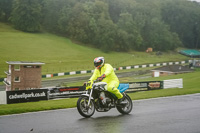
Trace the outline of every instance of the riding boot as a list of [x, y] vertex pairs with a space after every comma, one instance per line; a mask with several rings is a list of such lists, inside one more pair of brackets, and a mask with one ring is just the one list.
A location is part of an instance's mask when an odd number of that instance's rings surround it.
[[123, 102], [125, 98], [124, 94], [123, 97], [117, 100], [117, 104], [120, 105], [126, 103], [124, 102]]

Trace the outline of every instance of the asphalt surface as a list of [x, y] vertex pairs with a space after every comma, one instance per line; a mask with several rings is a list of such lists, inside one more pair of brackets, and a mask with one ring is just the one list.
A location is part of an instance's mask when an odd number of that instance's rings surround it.
[[69, 109], [65, 109], [32, 113], [28, 113], [16, 115], [2, 116], [0, 118], [0, 133], [200, 133], [200, 94], [192, 94], [194, 95], [177, 96], [151, 99], [147, 100], [139, 100], [133, 101], [133, 111], [128, 115], [121, 115], [115, 108], [106, 113], [102, 112], [97, 112], [90, 118], [83, 118], [78, 112], [75, 108]]

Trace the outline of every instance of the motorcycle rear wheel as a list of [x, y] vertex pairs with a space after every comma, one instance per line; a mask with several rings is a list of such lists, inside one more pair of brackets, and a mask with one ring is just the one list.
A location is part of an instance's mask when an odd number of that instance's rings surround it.
[[128, 102], [124, 105], [122, 105], [116, 106], [116, 107], [119, 112], [123, 114], [129, 114], [132, 110], [132, 106], [133, 106], [131, 98], [126, 94], [125, 93], [123, 102]]
[[77, 104], [77, 109], [80, 114], [84, 117], [88, 118], [92, 116], [93, 115], [95, 111], [95, 107], [94, 102], [95, 101], [91, 100], [89, 105], [88, 107], [89, 98], [87, 97], [82, 96], [78, 99]]

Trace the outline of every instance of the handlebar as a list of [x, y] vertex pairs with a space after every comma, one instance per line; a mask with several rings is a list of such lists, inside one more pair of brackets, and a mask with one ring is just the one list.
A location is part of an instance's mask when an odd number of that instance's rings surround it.
[[[98, 81], [98, 77], [97, 79], [93, 81], [93, 84], [100, 81], [99, 79]], [[84, 82], [83, 86], [85, 86], [86, 88], [87, 82]]]
[[99, 82], [99, 80], [97, 79], [92, 82], [94, 83]]

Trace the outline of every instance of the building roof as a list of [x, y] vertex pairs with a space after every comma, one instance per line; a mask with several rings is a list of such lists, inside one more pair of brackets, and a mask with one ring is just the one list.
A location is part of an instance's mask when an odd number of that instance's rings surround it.
[[175, 65], [171, 65], [169, 66], [165, 66], [151, 70], [152, 71], [168, 72], [177, 73], [187, 72], [191, 72], [194, 71], [187, 66]]
[[190, 49], [186, 49], [188, 50], [181, 50], [180, 53], [187, 56], [196, 58], [200, 58], [200, 51], [198, 50]]
[[21, 61], [9, 61], [5, 62], [8, 63], [10, 65], [43, 65], [46, 63], [39, 62], [35, 62]]

